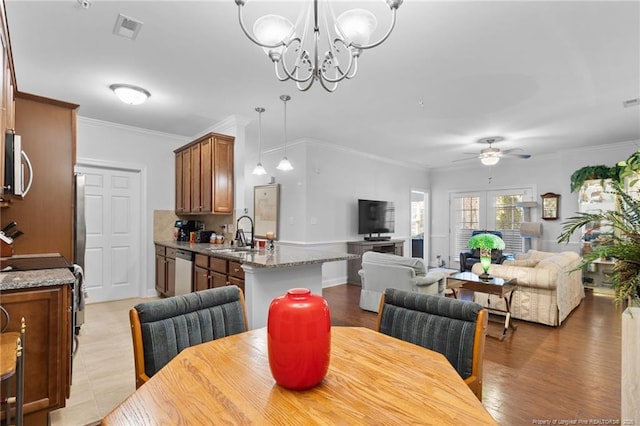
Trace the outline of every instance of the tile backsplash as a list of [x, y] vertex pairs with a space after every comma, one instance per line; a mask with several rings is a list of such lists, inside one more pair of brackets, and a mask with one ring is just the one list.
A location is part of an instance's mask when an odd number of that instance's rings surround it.
[[[212, 215], [190, 216], [177, 216], [173, 210], [154, 210], [153, 219], [154, 232], [153, 235], [154, 241], [169, 241], [174, 239], [174, 225], [176, 220], [200, 220], [204, 225], [204, 229], [213, 231], [219, 233], [223, 231], [223, 226], [235, 223], [232, 215]], [[228, 240], [234, 236], [228, 232], [224, 229], [225, 238]]]

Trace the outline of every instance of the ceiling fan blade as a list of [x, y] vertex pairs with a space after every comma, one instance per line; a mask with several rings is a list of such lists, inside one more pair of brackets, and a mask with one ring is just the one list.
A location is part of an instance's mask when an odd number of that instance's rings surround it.
[[511, 157], [524, 159], [528, 159], [532, 156], [529, 154], [513, 154], [505, 153], [503, 150], [502, 156], [507, 157]]
[[475, 160], [479, 157], [476, 156], [475, 157], [471, 157], [462, 159], [452, 160], [452, 162], [461, 162], [466, 161]]

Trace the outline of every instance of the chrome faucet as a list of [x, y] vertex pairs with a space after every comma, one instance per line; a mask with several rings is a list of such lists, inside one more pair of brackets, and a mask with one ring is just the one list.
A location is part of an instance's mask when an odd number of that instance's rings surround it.
[[251, 217], [247, 215], [243, 215], [237, 219], [236, 228], [236, 239], [238, 247], [242, 247], [247, 245], [245, 239], [243, 238], [244, 232], [239, 228], [239, 224], [242, 219], [245, 218], [249, 220], [251, 224], [251, 240], [248, 245], [253, 249], [255, 245], [254, 241], [254, 223]]

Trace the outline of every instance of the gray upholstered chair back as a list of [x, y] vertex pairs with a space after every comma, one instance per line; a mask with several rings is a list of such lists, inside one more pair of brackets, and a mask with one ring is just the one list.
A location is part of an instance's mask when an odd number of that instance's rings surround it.
[[247, 331], [245, 307], [241, 290], [236, 286], [226, 286], [139, 304], [134, 307], [139, 317], [144, 357], [144, 371], [149, 378], [153, 375], [185, 348], [227, 336]]
[[478, 315], [483, 307], [477, 303], [442, 297], [386, 288], [379, 315], [379, 332], [416, 344], [443, 354], [457, 371], [462, 378], [466, 379], [472, 375], [474, 351], [474, 342]]

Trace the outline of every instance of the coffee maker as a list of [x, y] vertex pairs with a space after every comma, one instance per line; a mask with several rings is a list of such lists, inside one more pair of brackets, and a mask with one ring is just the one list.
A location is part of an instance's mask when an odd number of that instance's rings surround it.
[[177, 232], [176, 236], [176, 240], [179, 241], [188, 242], [190, 239], [190, 233], [195, 231], [199, 229], [199, 221], [191, 220], [184, 221], [182, 220], [177, 220], [174, 226]]

